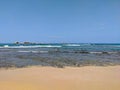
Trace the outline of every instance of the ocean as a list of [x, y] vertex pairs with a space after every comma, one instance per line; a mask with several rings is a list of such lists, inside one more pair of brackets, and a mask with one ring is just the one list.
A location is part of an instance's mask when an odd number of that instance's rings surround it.
[[115, 44], [111, 43], [108, 44], [104, 43], [54, 43], [56, 44], [51, 43], [43, 44], [45, 43], [39, 44], [21, 44], [5, 43], [1, 43], [0, 46], [0, 66], [1, 68], [18, 67], [18, 68], [23, 67], [38, 65], [43, 66], [47, 66], [62, 67], [60, 68], [67, 66], [73, 66], [75, 67], [92, 65], [99, 66], [118, 65], [120, 64], [120, 44], [118, 43]]

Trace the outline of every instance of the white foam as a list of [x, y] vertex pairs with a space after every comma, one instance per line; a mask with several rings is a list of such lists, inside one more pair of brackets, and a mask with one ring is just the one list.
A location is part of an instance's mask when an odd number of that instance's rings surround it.
[[32, 52], [30, 51], [17, 51], [20, 52], [25, 52], [23, 53]]
[[102, 54], [102, 52], [89, 52], [92, 54]]
[[28, 52], [35, 53], [48, 53], [48, 51], [27, 51], [21, 50], [23, 51], [19, 51], [17, 52], [26, 53], [30, 53]]
[[81, 46], [78, 44], [67, 44], [64, 46]]
[[27, 46], [22, 46], [24, 45], [18, 46], [12, 46], [4, 45], [4, 47], [0, 47], [1, 48], [41, 48], [39, 47], [44, 48], [51, 48], [55, 47], [59, 48], [63, 46], [53, 45], [39, 45]]
[[8, 48], [10, 46], [8, 45], [4, 45], [4, 48]]
[[40, 45], [40, 47], [61, 47], [63, 46], [53, 45]]
[[[92, 54], [102, 54], [104, 52], [89, 52]], [[114, 54], [119, 52], [106, 52], [109, 54]]]
[[38, 51], [41, 53], [48, 53], [48, 51]]

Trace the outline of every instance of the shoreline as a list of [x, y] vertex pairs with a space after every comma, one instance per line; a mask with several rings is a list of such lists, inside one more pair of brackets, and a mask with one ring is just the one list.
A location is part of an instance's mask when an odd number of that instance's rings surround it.
[[47, 68], [45, 67], [50, 68], [56, 68], [60, 69], [71, 68], [77, 68], [90, 67], [117, 67], [118, 66], [119, 68], [120, 65], [118, 64], [113, 64], [109, 65], [88, 65], [74, 66], [66, 66], [62, 67], [54, 66], [49, 66], [35, 65], [30, 66], [32, 65], [28, 66], [22, 67], [13, 67], [15, 66], [11, 67], [0, 67], [0, 71], [3, 70], [12, 70], [21, 69], [25, 69], [29, 68], [27, 69], [32, 68]]
[[19, 68], [7, 69], [9, 70], [0, 69], [0, 90], [120, 90], [120, 65], [115, 65], [117, 66], [109, 66], [105, 67], [97, 66], [92, 66], [76, 67], [72, 67], [58, 68], [50, 67], [36, 66], [32, 66], [25, 68]]

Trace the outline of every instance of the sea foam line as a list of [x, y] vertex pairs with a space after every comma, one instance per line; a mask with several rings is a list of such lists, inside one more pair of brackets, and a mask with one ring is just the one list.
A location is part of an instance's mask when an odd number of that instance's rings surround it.
[[19, 45], [21, 46], [15, 46], [3, 45], [5, 46], [0, 46], [0, 48], [40, 48], [38, 47], [43, 48], [41, 47], [46, 48], [55, 48], [53, 47], [59, 48], [63, 46], [53, 45], [39, 45], [27, 46]]
[[22, 51], [18, 51], [16, 52], [26, 53], [30, 53], [28, 52], [35, 53], [48, 53], [48, 51], [24, 51], [20, 50]]
[[64, 46], [81, 46], [78, 44], [67, 44]]

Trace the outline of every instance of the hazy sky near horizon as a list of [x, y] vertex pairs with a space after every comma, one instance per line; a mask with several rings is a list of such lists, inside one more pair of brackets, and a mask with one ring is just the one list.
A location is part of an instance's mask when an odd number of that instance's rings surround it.
[[10, 42], [21, 41], [42, 42], [49, 42], [53, 43], [60, 42], [65, 42], [86, 43], [120, 43], [120, 0], [0, 0], [0, 42]]

